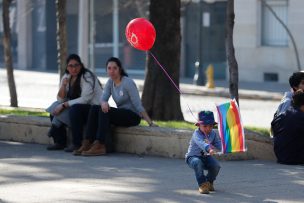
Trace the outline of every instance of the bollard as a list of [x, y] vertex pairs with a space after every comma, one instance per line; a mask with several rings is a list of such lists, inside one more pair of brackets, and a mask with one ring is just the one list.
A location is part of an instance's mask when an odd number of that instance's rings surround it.
[[205, 72], [207, 80], [206, 85], [204, 85], [208, 88], [215, 88], [214, 79], [214, 68], [212, 64], [208, 64], [210, 65], [208, 66], [206, 71]]

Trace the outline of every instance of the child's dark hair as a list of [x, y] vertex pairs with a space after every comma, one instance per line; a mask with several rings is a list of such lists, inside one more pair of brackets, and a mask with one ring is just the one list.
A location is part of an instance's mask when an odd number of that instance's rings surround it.
[[295, 87], [298, 87], [302, 80], [304, 80], [304, 72], [295, 72], [290, 76], [289, 81], [290, 87], [295, 91], [296, 91]]
[[106, 64], [106, 68], [109, 62], [115, 62], [119, 68], [120, 74], [121, 76], [125, 76], [128, 77], [128, 75], [122, 66], [121, 62], [118, 58], [114, 57], [110, 57], [107, 61]]
[[295, 92], [292, 98], [293, 99], [292, 102], [293, 106], [297, 108], [300, 108], [303, 104], [304, 106], [304, 94], [303, 90], [299, 89], [299, 90]]

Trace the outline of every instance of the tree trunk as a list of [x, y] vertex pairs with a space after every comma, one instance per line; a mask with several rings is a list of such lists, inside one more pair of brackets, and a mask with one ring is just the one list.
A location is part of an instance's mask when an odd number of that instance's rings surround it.
[[9, 13], [9, 9], [11, 2], [11, 0], [3, 0], [2, 5], [2, 9], [3, 9], [2, 13], [3, 17], [3, 29], [4, 35], [3, 39], [4, 53], [4, 59], [7, 72], [8, 83], [10, 95], [10, 106], [14, 107], [18, 107], [18, 103], [17, 96], [16, 87], [14, 77], [13, 66], [13, 62], [11, 50], [11, 39], [10, 24]]
[[[155, 27], [157, 34], [155, 43], [151, 51], [167, 71], [170, 76], [177, 86], [179, 86], [180, 55], [180, 44], [181, 40], [180, 27], [180, 0], [173, 0], [169, 1], [159, 0], [150, 0], [150, 21]], [[180, 96], [179, 92], [170, 81], [155, 61], [151, 55], [148, 55], [146, 75], [142, 98], [143, 104], [148, 114], [155, 120], [183, 120], [183, 116], [180, 104]]]
[[228, 0], [227, 3], [227, 8], [226, 13], [227, 17], [226, 26], [226, 52], [229, 70], [229, 90], [231, 98], [235, 98], [238, 104], [239, 104], [238, 83], [238, 65], [235, 56], [235, 51], [233, 43], [233, 31], [235, 15], [234, 10], [234, 0]]
[[67, 54], [67, 42], [66, 23], [66, 0], [56, 0], [56, 7], [57, 11], [56, 15], [57, 21], [57, 50], [58, 54], [57, 58], [58, 64], [58, 69], [60, 76], [60, 78], [64, 75], [66, 67], [65, 60], [66, 62]]

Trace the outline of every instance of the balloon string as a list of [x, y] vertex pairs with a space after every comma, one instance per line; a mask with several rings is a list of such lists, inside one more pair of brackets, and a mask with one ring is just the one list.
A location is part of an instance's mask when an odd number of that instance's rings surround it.
[[181, 91], [176, 84], [174, 82], [165, 69], [156, 58], [150, 51], [149, 52], [154, 59], [161, 68], [165, 74], [168, 78], [178, 91], [181, 95], [182, 93]]
[[[183, 96], [183, 94], [181, 90], [179, 88], [175, 83], [168, 73], [165, 69], [156, 58], [152, 53], [153, 52], [148, 51], [149, 53], [154, 59], [159, 66], [160, 68], [161, 66], [161, 68], [165, 74], [174, 86], [177, 89], [181, 96]], [[196, 121], [197, 119], [194, 115], [189, 106], [187, 102], [186, 104], [190, 112], [194, 118]]]

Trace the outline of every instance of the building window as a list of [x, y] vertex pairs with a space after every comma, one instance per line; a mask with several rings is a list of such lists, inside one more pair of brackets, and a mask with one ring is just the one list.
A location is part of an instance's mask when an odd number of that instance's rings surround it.
[[[286, 31], [283, 27], [271, 12], [266, 6], [262, 4], [262, 36], [261, 38], [263, 47], [264, 46], [288, 46], [288, 36]], [[265, 0], [267, 4], [271, 7], [278, 17], [287, 25], [288, 12], [288, 1], [286, 0]]]
[[111, 56], [113, 56], [114, 42], [113, 30], [113, 26], [117, 26], [119, 37], [119, 41], [118, 45], [119, 49], [119, 57], [124, 65], [124, 68], [130, 73], [144, 73], [146, 60], [146, 53], [142, 51], [137, 50], [130, 45], [127, 41], [125, 35], [125, 28], [129, 21], [135, 18], [139, 17], [143, 17], [148, 18], [149, 4], [149, 0], [118, 0], [118, 25], [116, 25], [113, 21], [114, 0], [111, 1], [107, 0], [94, 0], [94, 14], [95, 12], [94, 20], [96, 32], [95, 39], [95, 67], [100, 70], [105, 70], [104, 67], [105, 61]]

